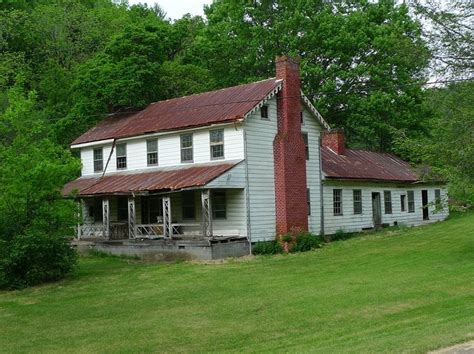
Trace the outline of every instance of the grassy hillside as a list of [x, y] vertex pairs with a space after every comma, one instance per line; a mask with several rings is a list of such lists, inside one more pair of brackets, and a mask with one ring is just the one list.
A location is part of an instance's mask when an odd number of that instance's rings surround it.
[[387, 231], [332, 244], [321, 250], [289, 256], [259, 257], [216, 264], [161, 264], [147, 265], [129, 260], [93, 257], [82, 259], [76, 276], [68, 281], [18, 292], [0, 292], [0, 351], [9, 352], [85, 352], [190, 351], [289, 351], [346, 352], [421, 352], [474, 338], [474, 213], [454, 216], [448, 221], [414, 229]]

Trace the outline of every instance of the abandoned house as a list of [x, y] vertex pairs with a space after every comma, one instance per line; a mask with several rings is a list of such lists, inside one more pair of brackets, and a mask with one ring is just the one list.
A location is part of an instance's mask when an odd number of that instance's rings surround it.
[[416, 225], [444, 219], [449, 213], [443, 202], [447, 198], [445, 185], [440, 182], [423, 182], [409, 164], [390, 154], [346, 149], [343, 130], [331, 128], [300, 89], [299, 61], [283, 56], [276, 59], [276, 77], [258, 82], [152, 103], [142, 110], [110, 116], [75, 140], [70, 147], [81, 152], [82, 176], [64, 186], [63, 195], [75, 197], [81, 207], [82, 222], [77, 228], [77, 238], [100, 240], [109, 248], [124, 244], [166, 248], [174, 252], [192, 247], [190, 239], [203, 245], [235, 244], [233, 250], [196, 257], [211, 258], [249, 253], [249, 244], [257, 241], [272, 240], [278, 235], [305, 229], [316, 234], [332, 234], [339, 230], [353, 232], [384, 225]]

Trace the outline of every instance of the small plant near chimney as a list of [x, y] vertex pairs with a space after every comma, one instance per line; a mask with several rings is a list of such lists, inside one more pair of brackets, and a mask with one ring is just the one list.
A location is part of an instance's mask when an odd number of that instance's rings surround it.
[[322, 247], [322, 244], [325, 242], [321, 236], [312, 234], [308, 232], [303, 232], [296, 235], [296, 240], [293, 246], [291, 247], [290, 252], [303, 252]]
[[255, 243], [252, 247], [252, 253], [255, 255], [272, 255], [279, 254], [283, 252], [282, 246], [280, 244], [277, 240], [272, 240], [274, 241], [259, 241]]
[[290, 246], [289, 246], [293, 239], [292, 235], [288, 234], [286, 234], [281, 236], [281, 240], [283, 244], [283, 249], [285, 253], [289, 253]]

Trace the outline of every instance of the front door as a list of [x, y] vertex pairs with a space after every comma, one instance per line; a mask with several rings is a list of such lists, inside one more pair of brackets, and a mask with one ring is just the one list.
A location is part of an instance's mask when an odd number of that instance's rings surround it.
[[380, 193], [376, 192], [372, 192], [372, 201], [373, 217], [374, 227], [378, 227], [381, 226], [381, 200]]
[[426, 190], [422, 190], [422, 203], [423, 209], [422, 207], [423, 213], [423, 220], [429, 220], [429, 216], [428, 201], [428, 191]]

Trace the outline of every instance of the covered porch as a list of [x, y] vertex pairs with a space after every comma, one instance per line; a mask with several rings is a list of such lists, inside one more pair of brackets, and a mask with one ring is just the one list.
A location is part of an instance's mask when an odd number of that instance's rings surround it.
[[83, 239], [122, 240], [127, 239], [182, 239], [246, 237], [244, 193], [244, 189], [191, 189], [173, 193], [155, 194], [104, 195], [78, 198], [78, 204], [82, 222], [76, 229], [76, 239]]

